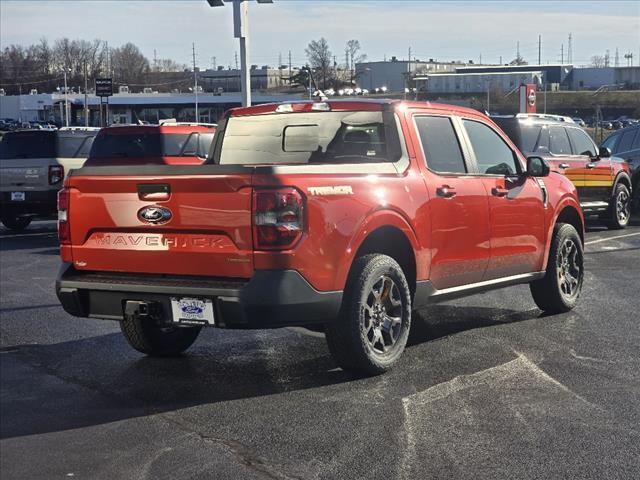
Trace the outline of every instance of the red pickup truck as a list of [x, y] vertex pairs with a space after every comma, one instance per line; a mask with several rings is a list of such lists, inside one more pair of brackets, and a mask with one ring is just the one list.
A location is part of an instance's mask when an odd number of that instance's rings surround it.
[[524, 158], [508, 138], [490, 119], [474, 110], [430, 103], [381, 100], [272, 104], [230, 110], [220, 124], [207, 161], [198, 166], [85, 167], [70, 174], [59, 196], [59, 233], [63, 263], [55, 287], [64, 309], [72, 315], [118, 320], [129, 343], [143, 353], [160, 356], [178, 355], [193, 343], [203, 325], [224, 328], [270, 328], [296, 325], [324, 329], [330, 351], [340, 366], [377, 375], [396, 363], [406, 344], [413, 308], [509, 285], [529, 283], [536, 305], [548, 312], [562, 312], [574, 308], [582, 286], [584, 221], [574, 185], [565, 177], [551, 172], [541, 157]]

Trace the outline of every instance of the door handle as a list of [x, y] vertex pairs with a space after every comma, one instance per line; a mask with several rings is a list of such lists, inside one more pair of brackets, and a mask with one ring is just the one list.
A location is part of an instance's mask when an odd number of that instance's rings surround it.
[[566, 163], [561, 163], [560, 165], [559, 163], [559, 168], [564, 169], [569, 168], [570, 165]]
[[592, 163], [587, 163], [585, 168], [592, 169], [596, 167], [596, 164]]
[[436, 190], [436, 194], [438, 197], [447, 198], [451, 198], [455, 196], [456, 195], [455, 188], [451, 187], [447, 185], [443, 185], [443, 186], [437, 188]]
[[509, 192], [509, 190], [505, 188], [501, 187], [494, 187], [491, 189], [491, 193], [493, 196], [502, 197], [506, 196]]
[[137, 187], [138, 193], [140, 200], [147, 201], [164, 201], [169, 200], [171, 194], [171, 190], [170, 185], [166, 184], [138, 184]]

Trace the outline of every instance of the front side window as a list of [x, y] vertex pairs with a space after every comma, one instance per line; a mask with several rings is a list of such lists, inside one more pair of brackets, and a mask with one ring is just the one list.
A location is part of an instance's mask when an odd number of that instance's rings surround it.
[[567, 133], [568, 133], [574, 148], [572, 152], [576, 155], [586, 155], [591, 157], [595, 157], [597, 153], [596, 147], [587, 134], [583, 130], [576, 128], [567, 128]]
[[468, 120], [463, 120], [477, 163], [479, 173], [493, 175], [504, 175], [509, 176], [518, 174], [520, 170], [515, 155], [513, 151], [493, 129], [486, 125], [480, 122]]
[[221, 135], [221, 147], [217, 148], [213, 163], [242, 165], [249, 164], [334, 164], [396, 162], [402, 155], [395, 118], [392, 113], [361, 111], [340, 112], [279, 113], [273, 114], [232, 117], [228, 119]]
[[415, 122], [424, 153], [427, 166], [431, 170], [438, 173], [467, 173], [466, 167], [456, 133], [450, 119], [446, 117], [416, 116]]
[[549, 130], [550, 139], [549, 140], [549, 148], [551, 153], [557, 155], [571, 155], [572, 153], [571, 146], [566, 132], [563, 127], [550, 127]]
[[617, 152], [627, 152], [633, 148], [634, 139], [639, 129], [629, 129], [622, 134], [618, 147]]
[[617, 152], [616, 147], [620, 139], [621, 135], [621, 134], [617, 133], [609, 136], [608, 136], [602, 144], [603, 147], [610, 149], [612, 153], [616, 153]]

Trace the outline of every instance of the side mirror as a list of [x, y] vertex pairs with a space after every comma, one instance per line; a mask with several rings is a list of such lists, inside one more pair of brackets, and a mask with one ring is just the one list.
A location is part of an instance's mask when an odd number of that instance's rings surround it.
[[602, 145], [599, 149], [599, 151], [598, 156], [601, 158], [606, 158], [611, 157], [612, 153], [610, 149], [606, 147], [602, 147]]
[[527, 158], [527, 170], [526, 175], [533, 177], [543, 177], [548, 176], [550, 172], [550, 168], [543, 158], [536, 156], [531, 156]]

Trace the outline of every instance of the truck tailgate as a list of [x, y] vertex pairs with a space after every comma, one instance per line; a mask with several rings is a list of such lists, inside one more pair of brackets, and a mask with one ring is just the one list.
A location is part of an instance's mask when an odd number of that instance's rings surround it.
[[30, 158], [28, 159], [4, 159], [0, 160], [0, 191], [16, 191], [45, 190], [50, 188], [48, 181], [48, 166], [55, 163], [54, 159], [48, 158], [36, 159], [38, 158]]
[[71, 254], [75, 268], [81, 270], [194, 275], [221, 277], [250, 278], [253, 272], [251, 217], [252, 202], [251, 173], [180, 175], [164, 174], [160, 176], [135, 175], [119, 176], [84, 175], [82, 169], [70, 177], [67, 185], [70, 191], [69, 221], [71, 229]]

